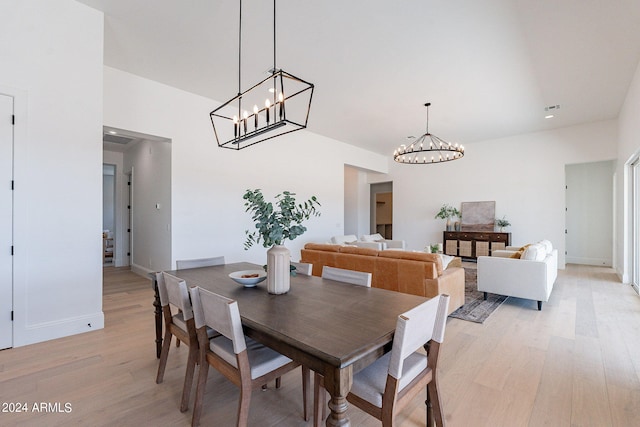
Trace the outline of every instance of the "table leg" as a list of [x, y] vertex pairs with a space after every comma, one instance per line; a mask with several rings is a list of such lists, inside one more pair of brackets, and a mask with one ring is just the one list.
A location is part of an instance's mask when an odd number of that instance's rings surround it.
[[337, 368], [325, 372], [324, 383], [327, 390], [331, 396], [328, 406], [331, 412], [327, 418], [326, 423], [326, 427], [350, 427], [350, 422], [346, 413], [348, 405], [346, 398], [351, 388], [352, 382], [352, 365], [341, 369]]
[[162, 346], [162, 331], [163, 327], [162, 322], [162, 309], [160, 300], [159, 295], [157, 283], [154, 278], [154, 293], [155, 293], [153, 305], [155, 307], [154, 314], [155, 317], [156, 351], [157, 358], [160, 358]]

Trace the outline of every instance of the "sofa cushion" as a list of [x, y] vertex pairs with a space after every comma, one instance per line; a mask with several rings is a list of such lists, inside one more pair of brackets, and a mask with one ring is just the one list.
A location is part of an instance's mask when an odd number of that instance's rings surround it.
[[546, 249], [545, 249], [544, 245], [538, 244], [532, 244], [527, 247], [524, 251], [520, 259], [526, 260], [537, 261], [543, 261], [547, 255]]
[[421, 252], [397, 251], [386, 251], [378, 252], [378, 256], [381, 257], [410, 260], [419, 261], [425, 261], [430, 262], [435, 264], [437, 276], [442, 275], [443, 269], [442, 259], [438, 254], [434, 254]]
[[334, 244], [312, 243], [307, 243], [304, 248], [306, 249], [313, 250], [317, 250], [333, 252], [339, 252], [340, 250], [343, 246], [341, 245]]
[[377, 233], [376, 234], [364, 235], [361, 238], [362, 241], [373, 242], [378, 242], [383, 241], [385, 240], [383, 236], [381, 234]]
[[357, 241], [357, 237], [354, 235], [344, 235], [340, 236], [333, 236], [331, 239], [331, 243], [336, 244], [348, 244], [353, 243]]

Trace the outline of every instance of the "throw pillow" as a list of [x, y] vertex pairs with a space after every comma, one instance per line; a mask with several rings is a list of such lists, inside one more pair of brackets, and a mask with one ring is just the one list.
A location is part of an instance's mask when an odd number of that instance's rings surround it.
[[539, 244], [533, 244], [528, 246], [522, 254], [521, 259], [525, 260], [540, 261], [544, 260], [546, 256], [546, 251], [543, 245]]
[[542, 245], [543, 245], [547, 254], [551, 254], [552, 250], [553, 252], [553, 247], [550, 241], [548, 240], [542, 240], [538, 243]]
[[509, 257], [511, 258], [520, 259], [524, 250], [519, 250], [515, 252]]
[[341, 236], [333, 236], [331, 239], [331, 243], [336, 244], [347, 244], [352, 243], [357, 241], [357, 237], [354, 235], [345, 235]]

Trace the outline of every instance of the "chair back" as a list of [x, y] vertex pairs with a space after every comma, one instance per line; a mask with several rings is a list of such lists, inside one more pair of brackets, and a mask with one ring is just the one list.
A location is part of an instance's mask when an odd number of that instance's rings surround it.
[[371, 287], [372, 273], [349, 270], [326, 266], [323, 266], [322, 277], [328, 279], [361, 286]]
[[398, 317], [389, 366], [389, 374], [395, 378], [400, 380], [402, 373], [404, 360], [410, 355], [431, 340], [442, 343], [444, 337], [449, 300], [449, 296], [444, 294], [431, 299], [408, 311], [402, 314]]
[[159, 292], [162, 307], [169, 304], [173, 305], [181, 310], [185, 321], [191, 319], [193, 315], [192, 305], [190, 301], [186, 283], [184, 280], [165, 272], [161, 272], [156, 274]]
[[233, 342], [234, 352], [236, 354], [240, 353], [246, 349], [246, 343], [243, 332], [237, 301], [233, 300], [198, 287], [194, 287], [189, 290], [190, 291], [193, 308], [195, 325], [197, 329], [207, 326], [215, 330]]
[[313, 274], [312, 273], [313, 264], [309, 263], [293, 262], [290, 264], [296, 267], [296, 273], [309, 276]]
[[196, 268], [223, 265], [225, 264], [225, 256], [218, 256], [220, 257], [204, 258], [197, 259], [177, 260], [176, 262], [178, 270]]

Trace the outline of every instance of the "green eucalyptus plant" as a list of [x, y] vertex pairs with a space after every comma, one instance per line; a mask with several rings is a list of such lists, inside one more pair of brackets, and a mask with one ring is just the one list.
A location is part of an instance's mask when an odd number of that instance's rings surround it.
[[447, 219], [455, 217], [460, 217], [460, 212], [458, 209], [447, 204], [443, 204], [439, 211], [435, 216], [435, 219]]
[[511, 224], [506, 218], [506, 216], [502, 216], [504, 217], [500, 219], [497, 218], [495, 221], [496, 227], [497, 225], [500, 229], [501, 231], [504, 227], [508, 227], [512, 225]]
[[285, 240], [293, 240], [304, 233], [307, 229], [302, 224], [303, 220], [308, 220], [312, 216], [320, 216], [318, 208], [320, 204], [314, 195], [303, 203], [296, 204], [295, 193], [285, 191], [275, 196], [275, 204], [266, 201], [260, 189], [250, 190], [245, 191], [244, 197], [246, 212], [250, 212], [255, 225], [256, 230], [252, 232], [246, 230], [247, 239], [244, 244], [245, 251], [249, 249], [252, 245], [261, 243], [266, 248], [276, 245], [282, 245]]

